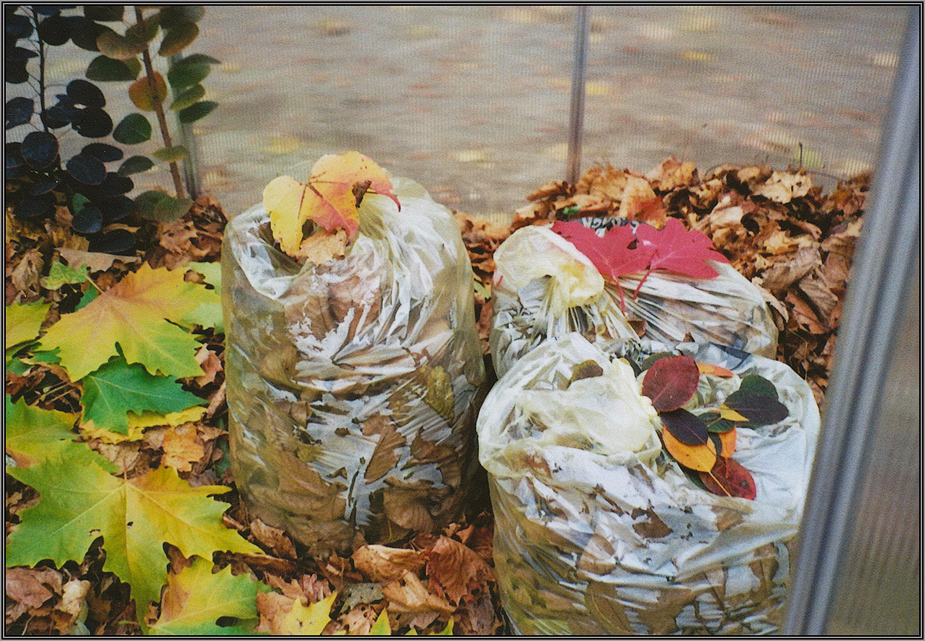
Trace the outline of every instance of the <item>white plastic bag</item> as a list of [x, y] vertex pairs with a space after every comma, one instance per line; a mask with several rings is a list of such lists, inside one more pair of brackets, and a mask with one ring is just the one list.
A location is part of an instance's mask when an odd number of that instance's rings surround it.
[[[728, 264], [710, 260], [710, 264], [719, 274], [716, 278], [702, 279], [661, 271], [650, 272], [635, 298], [634, 293], [643, 275], [620, 277], [620, 286], [605, 281], [591, 262], [571, 243], [546, 227], [530, 226], [515, 231], [494, 253], [496, 269], [492, 292], [492, 328], [489, 339], [493, 365], [500, 377], [518, 359], [547, 338], [576, 330], [591, 341], [631, 340], [638, 337], [636, 329], [641, 327], [643, 338], [674, 344], [685, 342], [712, 342], [735, 347], [755, 354], [774, 358], [777, 345], [777, 329], [761, 291]], [[621, 288], [626, 312], [621, 309]]]
[[[525, 634], [748, 634], [776, 632], [780, 624], [790, 565], [790, 548], [799, 528], [819, 429], [819, 414], [810, 389], [799, 376], [782, 363], [729, 348], [706, 344], [621, 343], [610, 346], [611, 354], [574, 332], [543, 343], [516, 363], [490, 392], [478, 416], [479, 459], [488, 472], [495, 517], [494, 557], [504, 607], [515, 630]], [[750, 471], [758, 488], [755, 500], [718, 496], [698, 488], [661, 448], [657, 436], [624, 439], [629, 427], [641, 433], [661, 426], [635, 388], [613, 373], [620, 353], [640, 362], [645, 355], [667, 349], [733, 370], [733, 378], [702, 375], [696, 395], [685, 407], [693, 411], [716, 407], [736, 388], [742, 375], [759, 374], [772, 382], [790, 415], [782, 422], [752, 430], [739, 428], [735, 460]], [[572, 413], [549, 410], [549, 406], [577, 408]], [[587, 384], [602, 378], [595, 388]]]
[[422, 187], [406, 179], [392, 180], [402, 211], [388, 197], [367, 193], [360, 207], [360, 233], [345, 257], [314, 265], [295, 261], [274, 247], [266, 213], [260, 205], [234, 219], [226, 228], [223, 252], [223, 297], [227, 343], [226, 366], [233, 476], [252, 514], [268, 524], [286, 529], [316, 552], [349, 550], [358, 531], [370, 542], [389, 542], [410, 531], [436, 531], [458, 516], [475, 463], [474, 423], [480, 387], [486, 375], [474, 318], [471, 266], [457, 226], [449, 211], [431, 199]]

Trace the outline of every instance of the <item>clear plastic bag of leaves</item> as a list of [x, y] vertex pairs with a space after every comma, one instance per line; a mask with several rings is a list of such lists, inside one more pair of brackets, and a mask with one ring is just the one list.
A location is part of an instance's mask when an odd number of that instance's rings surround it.
[[[542, 344], [515, 364], [486, 397], [478, 419], [479, 459], [488, 472], [495, 519], [494, 556], [503, 605], [516, 632], [533, 635], [700, 634], [750, 634], [775, 632], [781, 625], [793, 543], [800, 523], [819, 429], [819, 413], [808, 385], [783, 363], [706, 343], [669, 346], [652, 342], [621, 342], [604, 349], [574, 332]], [[662, 448], [657, 433], [661, 426], [650, 401], [640, 395], [642, 377], [620, 355], [641, 363], [651, 353], [667, 350], [732, 370], [732, 378], [701, 374], [696, 393], [685, 407], [693, 413], [717, 408], [748, 374], [757, 374], [772, 382], [789, 416], [779, 423], [752, 430], [740, 429], [735, 458], [752, 473], [758, 491], [754, 500], [719, 496], [699, 487]]]
[[259, 205], [233, 219], [226, 229], [223, 250], [223, 299], [227, 343], [226, 364], [231, 454], [235, 482], [252, 514], [269, 524], [286, 529], [316, 553], [350, 550], [360, 532], [368, 543], [393, 541], [412, 531], [434, 531], [458, 517], [475, 465], [474, 420], [485, 374], [474, 317], [471, 266], [453, 216], [416, 183], [399, 178], [392, 181], [402, 209], [385, 196], [367, 193], [360, 204], [360, 232], [345, 256], [317, 264], [292, 259], [274, 246], [267, 214]]
[[[645, 276], [642, 272], [620, 276], [617, 283], [605, 279], [592, 262], [573, 244], [547, 227], [529, 226], [516, 231], [498, 247], [494, 254], [496, 269], [492, 292], [492, 327], [489, 338], [492, 362], [500, 377], [518, 359], [548, 338], [576, 330], [591, 341], [631, 340], [638, 337], [673, 344], [685, 342], [711, 342], [735, 347], [755, 354], [774, 358], [777, 345], [777, 330], [762, 292], [727, 263], [708, 261], [718, 275], [714, 278], [698, 278], [656, 269]], [[624, 219], [592, 219], [585, 222], [621, 223]]]

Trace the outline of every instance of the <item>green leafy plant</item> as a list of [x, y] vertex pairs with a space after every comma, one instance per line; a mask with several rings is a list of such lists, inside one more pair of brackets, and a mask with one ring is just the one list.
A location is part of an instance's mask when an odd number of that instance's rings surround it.
[[[181, 179], [178, 164], [189, 152], [172, 142], [165, 111], [168, 80], [175, 97], [168, 108], [176, 111], [180, 123], [193, 122], [213, 111], [218, 103], [201, 100], [205, 93], [201, 83], [217, 60], [201, 54], [179, 55], [199, 35], [196, 23], [205, 12], [201, 7], [167, 6], [157, 9], [133, 7], [134, 19], [122, 35], [105, 23], [122, 22], [126, 12], [122, 5], [67, 7], [45, 5], [4, 7], [6, 84], [28, 86], [5, 103], [5, 129], [31, 128], [20, 140], [5, 143], [6, 191], [16, 219], [40, 221], [54, 216], [59, 207], [68, 207], [73, 231], [88, 238], [91, 251], [121, 253], [134, 248], [135, 236], [117, 223], [133, 214], [162, 219], [177, 218], [191, 206]], [[131, 176], [155, 166], [151, 159], [138, 153], [127, 158], [123, 149], [107, 141], [130, 146], [150, 141], [154, 128], [142, 113], [129, 114], [116, 124], [107, 109], [107, 98], [96, 82], [133, 81], [128, 95], [137, 108], [155, 113], [164, 147], [153, 152], [154, 157], [170, 164], [176, 196], [153, 190], [141, 199], [128, 196], [136, 186]], [[50, 49], [70, 42], [80, 48], [101, 53], [89, 63], [85, 78], [76, 78], [64, 85], [49, 82], [46, 71], [50, 60]], [[62, 158], [62, 143], [76, 135], [90, 140], [69, 158]], [[167, 82], [155, 68], [151, 50], [160, 35], [157, 55], [167, 59]]]

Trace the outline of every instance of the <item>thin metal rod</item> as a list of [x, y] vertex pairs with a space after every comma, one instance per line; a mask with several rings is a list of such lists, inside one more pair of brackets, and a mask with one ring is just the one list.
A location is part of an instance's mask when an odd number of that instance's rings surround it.
[[783, 634], [789, 636], [824, 635], [834, 599], [834, 591], [858, 498], [858, 491], [876, 421], [885, 377], [895, 339], [894, 333], [901, 313], [916, 254], [920, 249], [921, 184], [920, 135], [920, 7], [911, 7], [901, 60], [893, 88], [890, 112], [885, 122], [871, 196], [849, 284], [820, 438], [802, 525], [794, 575]]
[[[190, 198], [194, 199], [200, 194], [200, 161], [198, 141], [193, 131], [191, 123], [182, 123], [177, 115], [176, 121], [178, 126], [179, 143], [188, 150], [189, 155], [184, 161], [182, 166], [184, 182]], [[169, 62], [172, 66], [183, 58], [180, 54], [176, 54], [169, 57]]]
[[572, 77], [567, 167], [567, 180], [572, 183], [576, 183], [580, 175], [584, 115], [585, 105], [585, 82], [587, 62], [587, 48], [589, 25], [588, 15], [591, 10], [588, 6], [577, 6], [575, 46]]

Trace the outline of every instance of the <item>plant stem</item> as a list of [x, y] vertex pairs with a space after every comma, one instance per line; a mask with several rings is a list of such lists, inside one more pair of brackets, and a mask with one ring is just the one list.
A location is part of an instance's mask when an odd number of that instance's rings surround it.
[[[151, 93], [154, 97], [155, 111], [165, 147], [169, 149], [174, 148], [170, 135], [161, 100], [157, 93], [153, 67], [147, 45], [145, 45], [142, 54], [145, 71]], [[178, 166], [176, 161], [169, 162], [177, 198], [187, 198]], [[137, 22], [142, 23], [143, 17], [141, 8], [136, 5], [135, 10]]]
[[[39, 22], [37, 13], [33, 10], [32, 16], [36, 37], [36, 41], [38, 46], [39, 62], [39, 88], [40, 114], [44, 115], [46, 111], [45, 82], [45, 52], [44, 43], [38, 35]], [[44, 131], [48, 132], [49, 128], [41, 118]]]

